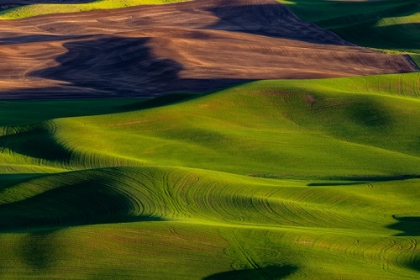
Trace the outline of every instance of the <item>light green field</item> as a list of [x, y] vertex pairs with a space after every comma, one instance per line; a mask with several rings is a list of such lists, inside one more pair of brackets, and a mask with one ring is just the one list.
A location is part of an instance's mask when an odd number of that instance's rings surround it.
[[254, 82], [204, 96], [178, 95], [150, 100], [11, 101], [0, 102], [0, 246], [0, 279], [296, 279], [417, 279], [420, 272], [420, 206], [420, 104], [419, 73], [319, 80]]
[[308, 21], [313, 22], [324, 28], [330, 29], [342, 37], [355, 44], [389, 52], [397, 52], [411, 54], [418, 65], [420, 65], [418, 56], [420, 53], [420, 2], [417, 0], [392, 0], [370, 1], [338, 1], [316, 0], [277, 0], [286, 5], [302, 19]]
[[23, 6], [10, 9], [0, 12], [0, 19], [6, 20], [7, 19], [15, 19], [24, 18], [41, 15], [61, 13], [69, 13], [105, 9], [115, 9], [128, 7], [140, 5], [149, 5], [162, 4], [182, 2], [187, 0], [97, 0], [89, 3], [77, 4], [36, 4]]

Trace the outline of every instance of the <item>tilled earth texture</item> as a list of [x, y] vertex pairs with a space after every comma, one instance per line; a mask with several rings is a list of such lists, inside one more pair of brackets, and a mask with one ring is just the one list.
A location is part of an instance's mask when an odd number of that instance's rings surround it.
[[[333, 33], [298, 18], [286, 7], [273, 0], [197, 0], [188, 2], [163, 5], [140, 6], [116, 10], [104, 10], [70, 14], [47, 15], [18, 20], [2, 21], [0, 27], [0, 99], [64, 98], [85, 97], [150, 97], [179, 91], [207, 92], [247, 81], [267, 79], [299, 79], [410, 72], [417, 68], [407, 56], [383, 54], [351, 44]], [[14, 4], [29, 4], [22, 0]], [[1, 6], [11, 1], [0, 1]]]

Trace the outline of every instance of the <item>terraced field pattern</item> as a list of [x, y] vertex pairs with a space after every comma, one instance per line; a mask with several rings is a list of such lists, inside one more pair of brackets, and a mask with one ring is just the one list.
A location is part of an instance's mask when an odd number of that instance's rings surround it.
[[0, 279], [370, 279], [420, 279], [420, 2], [416, 0], [352, 1], [300, 0], [221, 0], [159, 1], [122, 0], [74, 1], [0, 0]]

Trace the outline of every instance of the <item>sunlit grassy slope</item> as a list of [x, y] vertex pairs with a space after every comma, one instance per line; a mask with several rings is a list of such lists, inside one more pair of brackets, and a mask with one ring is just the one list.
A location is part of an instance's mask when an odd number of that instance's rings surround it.
[[420, 44], [420, 2], [417, 0], [392, 0], [370, 1], [338, 1], [316, 0], [277, 0], [285, 4], [295, 12], [300, 18], [317, 24], [324, 28], [330, 29], [344, 38], [355, 44], [378, 49], [416, 54], [417, 65], [419, 64]]
[[40, 15], [52, 14], [61, 13], [69, 13], [105, 9], [115, 9], [141, 5], [165, 4], [168, 3], [182, 2], [186, 0], [93, 0], [89, 3], [73, 4], [36, 4], [23, 6], [10, 9], [0, 12], [0, 19], [14, 19], [25, 18]]
[[148, 101], [141, 100], [61, 101], [25, 101], [1, 102], [0, 174], [0, 279], [7, 279], [285, 279], [417, 279], [420, 272], [420, 206], [420, 104], [419, 73], [305, 81], [262, 81], [239, 86], [204, 96], [180, 95]]

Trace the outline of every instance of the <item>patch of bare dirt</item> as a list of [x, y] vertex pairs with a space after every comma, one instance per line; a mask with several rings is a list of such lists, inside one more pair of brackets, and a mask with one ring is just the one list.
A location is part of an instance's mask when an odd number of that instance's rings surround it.
[[306, 94], [304, 97], [307, 104], [309, 104], [311, 106], [317, 102], [319, 101], [314, 97], [312, 95]]
[[416, 71], [416, 67], [404, 56], [380, 54], [351, 44], [333, 33], [299, 19], [286, 7], [273, 0], [197, 0], [183, 3], [154, 6], [141, 6], [115, 10], [106, 10], [72, 14], [62, 14], [43, 16], [14, 21], [2, 21], [0, 27], [0, 99], [93, 97], [112, 96], [124, 97], [131, 96], [151, 96], [181, 91], [207, 92], [223, 87], [246, 81], [265, 79], [293, 79], [335, 77]]

